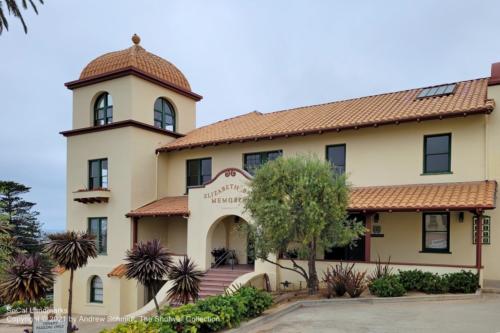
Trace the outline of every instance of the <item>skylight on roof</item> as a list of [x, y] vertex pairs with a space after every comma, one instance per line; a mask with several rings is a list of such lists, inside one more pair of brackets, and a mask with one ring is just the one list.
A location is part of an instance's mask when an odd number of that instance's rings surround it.
[[421, 91], [417, 97], [417, 99], [432, 97], [447, 95], [452, 94], [455, 89], [456, 85], [455, 83], [453, 84], [449, 84], [437, 86], [433, 87], [425, 88]]

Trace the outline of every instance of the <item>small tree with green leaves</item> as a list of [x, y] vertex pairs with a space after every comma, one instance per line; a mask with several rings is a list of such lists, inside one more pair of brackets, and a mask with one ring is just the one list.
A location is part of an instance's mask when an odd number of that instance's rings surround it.
[[178, 263], [171, 268], [168, 275], [169, 279], [173, 281], [173, 286], [168, 292], [168, 301], [175, 303], [187, 304], [191, 301], [195, 301], [198, 299], [200, 290], [201, 278], [206, 274], [202, 271], [197, 269], [196, 264], [188, 257], [186, 256], [179, 260]]
[[73, 281], [74, 271], [79, 268], [86, 266], [89, 259], [97, 257], [97, 252], [95, 240], [95, 236], [88, 233], [77, 232], [73, 231], [64, 232], [48, 235], [49, 242], [45, 246], [45, 250], [60, 267], [70, 271], [70, 280], [68, 302], [67, 332], [70, 333], [72, 330], [72, 301]]
[[3, 300], [9, 303], [19, 301], [27, 303], [33, 327], [34, 321], [34, 307], [36, 302], [45, 297], [47, 292], [53, 285], [53, 276], [51, 268], [38, 254], [27, 256], [20, 253], [5, 270], [0, 283], [0, 293]]
[[[316, 293], [318, 286], [318, 278], [316, 268], [316, 254], [318, 249], [347, 245], [364, 233], [365, 229], [361, 223], [349, 220], [347, 212], [349, 189], [346, 176], [333, 171], [331, 166], [328, 162], [313, 156], [297, 156], [286, 158], [281, 158], [267, 163], [258, 169], [250, 185], [251, 190], [245, 202], [245, 207], [251, 214], [255, 222], [250, 228], [255, 240], [255, 249], [257, 258], [270, 262], [284, 269], [288, 269], [301, 275], [306, 280], [310, 295]], [[301, 256], [307, 258], [307, 270], [298, 264], [295, 259], [290, 258], [293, 267], [284, 266], [277, 261], [269, 260], [269, 254], [273, 253], [277, 254], [284, 253], [291, 249], [296, 250]]]
[[128, 250], [125, 258], [126, 264], [126, 277], [129, 279], [135, 279], [149, 290], [153, 294], [153, 298], [158, 316], [161, 315], [158, 303], [156, 297], [157, 290], [154, 290], [154, 285], [156, 281], [164, 279], [167, 275], [172, 265], [172, 258], [171, 254], [166, 248], [162, 246], [159, 240], [155, 239], [151, 241], [137, 243], [131, 250]]

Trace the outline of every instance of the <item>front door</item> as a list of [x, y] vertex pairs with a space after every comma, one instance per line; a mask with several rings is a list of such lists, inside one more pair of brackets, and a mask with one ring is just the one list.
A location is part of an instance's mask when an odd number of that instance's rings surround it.
[[[356, 240], [352, 244], [342, 247], [334, 247], [328, 250], [325, 250], [324, 259], [329, 260], [336, 260], [359, 261], [365, 261], [365, 235]], [[362, 221], [365, 226], [365, 219], [364, 215], [360, 214], [352, 214], [348, 217], [351, 219], [355, 219], [358, 221]]]

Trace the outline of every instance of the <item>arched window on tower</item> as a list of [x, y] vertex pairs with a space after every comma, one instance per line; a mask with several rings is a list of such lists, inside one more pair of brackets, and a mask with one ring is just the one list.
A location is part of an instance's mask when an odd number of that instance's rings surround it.
[[90, 282], [90, 302], [93, 303], [103, 303], [103, 286], [101, 278], [97, 276], [93, 276]]
[[98, 126], [112, 123], [113, 119], [113, 103], [111, 95], [105, 92], [100, 95], [97, 99], [94, 106], [94, 126]]
[[176, 130], [176, 125], [175, 112], [173, 106], [164, 98], [159, 98], [155, 101], [154, 108], [154, 126], [167, 130], [175, 132]]

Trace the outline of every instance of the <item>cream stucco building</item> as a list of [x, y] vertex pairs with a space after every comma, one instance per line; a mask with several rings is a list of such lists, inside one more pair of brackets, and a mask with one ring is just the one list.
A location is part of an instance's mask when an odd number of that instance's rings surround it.
[[[75, 313], [121, 315], [146, 312], [151, 298], [136, 282], [125, 279], [124, 255], [136, 242], [158, 239], [177, 256], [189, 255], [203, 269], [207, 269], [211, 278], [203, 282], [202, 295], [216, 294], [235, 281], [261, 283], [264, 272], [268, 276], [271, 288], [280, 288], [282, 282], [289, 281], [295, 288], [303, 285], [298, 275], [252, 258], [252, 243], [237, 225], [253, 222], [242, 203], [256, 167], [279, 156], [313, 153], [332, 162], [335, 172], [346, 172], [353, 186], [349, 207], [353, 216], [364, 221], [368, 231], [355, 247], [320, 249], [318, 267], [320, 271], [339, 260], [358, 262], [357, 268], [371, 270], [377, 257], [390, 261], [397, 268], [416, 268], [438, 272], [480, 270], [482, 285], [500, 285], [500, 229], [496, 225], [500, 218], [500, 212], [495, 209], [497, 181], [500, 177], [500, 114], [494, 103], [500, 99], [500, 64], [493, 64], [491, 77], [323, 104], [264, 114], [256, 111], [196, 129], [196, 104], [203, 98], [192, 91], [187, 79], [173, 64], [144, 50], [135, 35], [130, 48], [98, 57], [85, 67], [79, 79], [65, 84], [73, 93], [73, 129], [61, 133], [67, 138], [67, 230], [88, 230], [97, 236], [99, 257], [75, 273], [74, 309]], [[234, 269], [213, 269], [214, 260], [211, 251], [223, 247], [234, 255]], [[57, 279], [55, 291], [56, 306], [65, 307], [69, 273], [61, 272]], [[159, 299], [163, 298], [170, 283], [158, 281]], [[290, 265], [289, 253], [275, 257], [283, 265]]]

